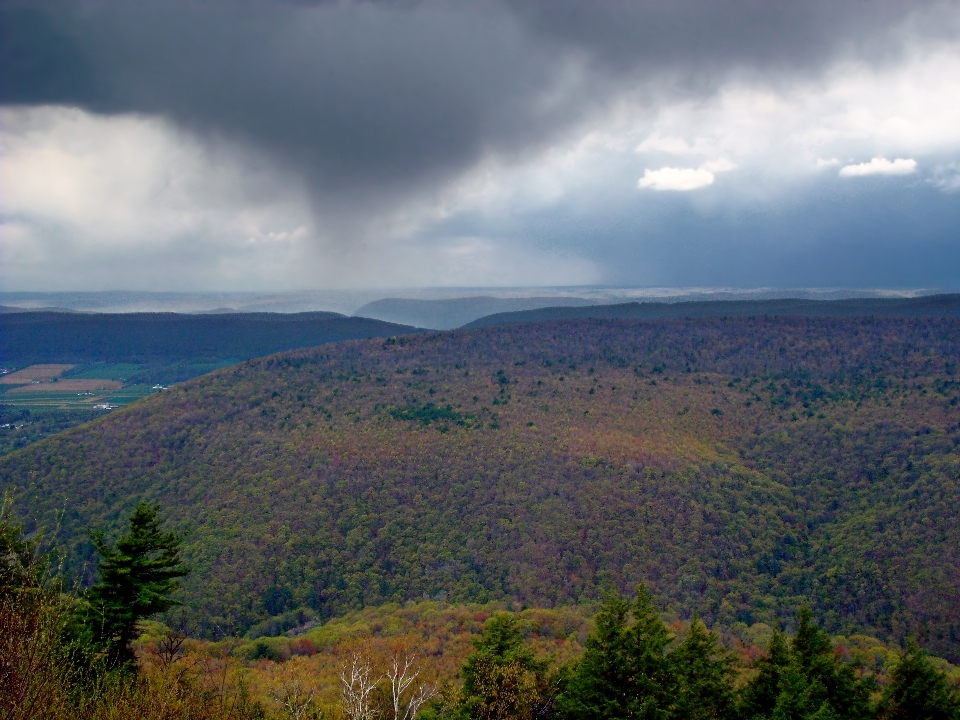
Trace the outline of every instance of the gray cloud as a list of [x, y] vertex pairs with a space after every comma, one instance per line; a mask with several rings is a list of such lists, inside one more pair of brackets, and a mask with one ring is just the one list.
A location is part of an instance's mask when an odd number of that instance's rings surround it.
[[[753, 2], [554, 2], [464, 5], [431, 2], [398, 4], [348, 3], [325, 4], [196, 2], [133, 3], [104, 1], [79, 3], [11, 3], [4, 8], [2, 102], [73, 104], [104, 113], [138, 112], [163, 115], [190, 129], [244, 139], [272, 152], [310, 178], [323, 207], [372, 206], [453, 176], [488, 151], [517, 152], [542, 142], [576, 122], [625, 86], [672, 74], [670, 88], [677, 92], [708, 92], [729, 72], [805, 72], [829, 65], [841, 54], [890, 55], [899, 51], [898, 30], [920, 14], [918, 3], [853, 1], [820, 4]], [[930, 4], [923, 19], [942, 7]]]
[[[530, 267], [554, 267], [551, 277], [685, 284], [722, 281], [720, 273], [744, 282], [767, 271], [789, 283], [786, 258], [807, 257], [792, 240], [778, 250], [756, 238], [794, 238], [787, 225], [807, 216], [820, 195], [809, 189], [793, 193], [768, 179], [785, 150], [770, 139], [764, 166], [745, 152], [696, 199], [636, 190], [639, 177], [687, 177], [754, 140], [754, 127], [739, 128], [740, 141], [696, 124], [697, 109], [675, 123], [663, 110], [689, 102], [707, 105], [737, 83], [788, 95], [793, 87], [827, 84], [832, 71], [844, 63], [897, 68], [918, 46], [957, 43], [960, 3], [844, 0], [827, 3], [691, 0], [637, 2], [552, 0], [462, 4], [449, 2], [343, 3], [165, 0], [161, 2], [6, 0], [0, 7], [0, 105], [71, 105], [101, 116], [158, 117], [214, 148], [244, 148], [231, 172], [249, 172], [251, 156], [270, 160], [264, 181], [293, 196], [291, 176], [303, 180], [326, 262], [329, 277], [369, 283], [352, 265], [375, 260], [396, 267], [434, 262], [463, 284], [480, 264], [489, 283], [521, 237], [515, 252]], [[608, 134], [619, 103], [630, 105], [632, 114], [614, 152], [586, 162], [562, 182], [563, 162], [542, 159], [557, 148], [570, 154], [593, 129]], [[194, 245], [189, 257], [224, 256], [221, 266], [232, 266], [226, 230], [202, 246], [205, 228], [230, 225], [227, 211], [184, 230], [171, 248]], [[887, 197], [858, 187], [835, 208], [815, 216], [819, 235], [851, 231], [848, 217]], [[821, 144], [844, 165], [860, 165], [883, 152], [899, 158], [900, 146], [873, 148], [874, 139], [845, 129], [847, 140]], [[355, 251], [399, 215], [423, 237], [409, 245]], [[941, 195], [920, 197], [903, 217], [917, 218], [930, 208], [932, 242], [957, 219]], [[721, 242], [754, 250], [754, 265], [724, 262]], [[633, 152], [651, 126], [658, 134], [662, 154]], [[716, 127], [755, 110], [750, 100], [738, 111], [714, 110]], [[278, 235], [309, 232], [305, 220], [276, 221]], [[957, 158], [924, 147], [929, 162], [949, 169]], [[756, 210], [757, 197], [773, 193], [778, 212]], [[309, 283], [303, 247], [296, 254], [301, 287]], [[946, 170], [925, 183], [942, 189], [954, 179]], [[832, 268], [858, 278], [854, 256]], [[249, 191], [217, 191], [250, 205]], [[76, 226], [68, 223], [57, 231], [65, 244]], [[704, 152], [677, 155], [681, 141]], [[710, 202], [726, 203], [727, 217], [710, 210]], [[144, 191], [136, 207], [149, 208], [153, 198]], [[409, 270], [410, 283], [435, 277]], [[764, 119], [770, 137], [779, 126], [776, 118]], [[190, 273], [203, 278], [205, 265], [193, 263]], [[534, 201], [497, 199], [498, 191]], [[259, 214], [288, 217], [271, 205]], [[522, 278], [522, 267], [503, 277]], [[647, 129], [636, 119], [645, 111]], [[801, 110], [811, 103], [793, 98]]]

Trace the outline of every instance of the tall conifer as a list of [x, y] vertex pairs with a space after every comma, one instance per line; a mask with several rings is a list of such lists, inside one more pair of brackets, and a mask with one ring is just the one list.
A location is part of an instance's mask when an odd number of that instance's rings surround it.
[[625, 599], [614, 593], [608, 595], [596, 618], [596, 630], [587, 639], [584, 655], [576, 667], [560, 703], [561, 714], [572, 719], [664, 720], [672, 716], [670, 706], [675, 684], [671, 666], [664, 654], [671, 637], [645, 589], [641, 587], [632, 608]]
[[889, 675], [881, 703], [880, 716], [883, 720], [911, 720], [916, 717], [925, 720], [960, 720], [960, 699], [955, 691], [951, 692], [944, 674], [936, 669], [912, 638], [906, 649]]
[[105, 654], [109, 667], [123, 667], [134, 660], [131, 644], [138, 634], [137, 625], [141, 620], [165, 611], [178, 603], [169, 596], [178, 588], [177, 579], [190, 572], [181, 562], [180, 554], [181, 538], [177, 533], [161, 531], [158, 506], [144, 501], [137, 506], [130, 518], [128, 531], [112, 546], [107, 543], [102, 530], [91, 532], [91, 539], [101, 558], [98, 569], [99, 581], [85, 593], [81, 616], [90, 643]]
[[757, 671], [751, 682], [744, 688], [741, 704], [741, 717], [746, 720], [771, 717], [780, 693], [783, 676], [789, 666], [790, 660], [789, 648], [782, 633], [775, 629], [770, 642], [767, 655], [756, 660], [753, 666]]
[[689, 633], [682, 643], [668, 655], [673, 671], [677, 690], [674, 701], [674, 716], [688, 720], [719, 720], [733, 717], [736, 705], [733, 684], [735, 671], [733, 658], [721, 645], [718, 639], [696, 616], [691, 625]]

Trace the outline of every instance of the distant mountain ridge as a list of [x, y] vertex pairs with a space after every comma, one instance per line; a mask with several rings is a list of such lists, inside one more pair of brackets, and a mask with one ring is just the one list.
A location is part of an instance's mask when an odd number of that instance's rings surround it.
[[500, 298], [492, 296], [466, 296], [460, 298], [438, 299], [385, 298], [368, 303], [355, 311], [354, 316], [371, 318], [438, 330], [456, 329], [478, 318], [497, 313], [535, 310], [550, 307], [575, 307], [592, 305], [602, 301], [585, 298], [569, 297], [532, 297]]
[[371, 319], [350, 317], [331, 312], [281, 313], [222, 313], [200, 314], [158, 313], [94, 313], [35, 311], [0, 313], [0, 362], [21, 366], [37, 363], [83, 363], [106, 362], [151, 363], [190, 359], [209, 361], [252, 358], [276, 352], [340, 341], [390, 336], [417, 332], [417, 328]]
[[72, 313], [76, 311], [67, 308], [53, 307], [54, 306], [48, 307], [26, 308], [15, 306], [0, 305], [0, 314], [9, 313], [40, 312], [49, 312]]
[[819, 317], [910, 316], [923, 317], [960, 317], [960, 294], [942, 294], [908, 298], [857, 298], [826, 300], [795, 298], [752, 300], [715, 300], [670, 302], [656, 301], [633, 302], [616, 304], [593, 304], [583, 307], [549, 307], [492, 314], [464, 324], [464, 329], [514, 323], [529, 323], [559, 320], [592, 318], [615, 319], [656, 319], [716, 317], [781, 316]]

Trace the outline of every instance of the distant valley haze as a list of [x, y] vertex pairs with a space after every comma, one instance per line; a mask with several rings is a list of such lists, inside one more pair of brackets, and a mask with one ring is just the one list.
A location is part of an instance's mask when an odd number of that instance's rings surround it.
[[279, 293], [194, 293], [118, 291], [94, 292], [0, 292], [0, 312], [31, 311], [59, 311], [85, 313], [184, 313], [188, 314], [295, 313], [329, 312], [435, 330], [455, 329], [489, 316], [552, 308], [585, 308], [614, 306], [626, 303], [682, 304], [719, 301], [762, 302], [787, 298], [816, 301], [871, 298], [892, 300], [929, 297], [944, 294], [936, 289], [762, 288], [743, 289], [726, 288], [521, 287], [517, 288], [436, 288], [365, 290], [326, 290]]

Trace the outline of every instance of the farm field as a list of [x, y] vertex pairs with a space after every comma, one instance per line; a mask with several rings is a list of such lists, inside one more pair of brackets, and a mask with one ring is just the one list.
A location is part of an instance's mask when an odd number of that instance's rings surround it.
[[[38, 364], [1, 376], [2, 389], [0, 403], [14, 408], [51, 408], [77, 410], [89, 409], [99, 405], [120, 406], [151, 394], [159, 389], [141, 384], [127, 385], [121, 379], [117, 379], [117, 367], [104, 367], [101, 374], [97, 365]], [[125, 370], [137, 370], [137, 365], [123, 366]]]
[[[170, 313], [96, 314], [42, 311], [0, 313], [0, 367], [9, 371], [0, 375], [0, 414], [13, 420], [0, 423], [0, 454], [97, 417], [102, 411], [116, 409], [149, 396], [166, 387], [255, 357], [286, 349], [316, 345], [348, 339], [396, 335], [416, 331], [410, 327], [362, 318], [350, 318], [334, 313], [261, 313], [210, 315], [182, 315]], [[27, 418], [21, 410], [34, 413]]]
[[0, 378], [0, 384], [9, 385], [23, 385], [27, 384], [48, 382], [52, 381], [74, 366], [67, 364], [35, 364], [17, 371], [4, 373]]

